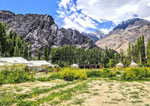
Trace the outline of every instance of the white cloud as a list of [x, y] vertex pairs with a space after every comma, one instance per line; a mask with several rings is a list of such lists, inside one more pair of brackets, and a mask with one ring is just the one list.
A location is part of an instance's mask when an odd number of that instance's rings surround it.
[[[109, 30], [110, 32], [110, 29], [102, 28], [98, 28], [98, 24], [102, 23], [104, 19], [106, 21], [111, 21], [116, 24], [117, 24], [128, 19], [135, 17], [134, 15], [136, 15], [140, 18], [150, 20], [150, 0], [76, 0], [76, 3], [73, 2], [73, 0], [61, 0], [59, 3], [59, 10], [56, 12], [59, 14], [59, 18], [61, 18], [64, 24], [63, 23], [63, 27], [67, 28], [71, 28], [76, 29], [82, 32], [85, 31], [90, 31], [88, 30], [89, 28], [94, 29], [101, 29], [103, 32], [108, 33]], [[96, 20], [97, 22], [93, 21]]]
[[84, 32], [88, 31], [87, 29], [89, 28], [96, 29], [97, 24], [89, 17], [81, 13], [79, 13], [73, 1], [71, 0], [65, 0], [65, 2], [62, 0], [63, 1], [59, 2], [59, 10], [57, 12], [59, 15], [59, 19], [60, 17], [62, 21], [63, 19], [63, 23], [62, 27], [76, 29], [80, 31], [80, 32]]
[[59, 2], [59, 7], [62, 7], [67, 8], [67, 4], [71, 3], [70, 2], [70, 0], [61, 0], [60, 4]]

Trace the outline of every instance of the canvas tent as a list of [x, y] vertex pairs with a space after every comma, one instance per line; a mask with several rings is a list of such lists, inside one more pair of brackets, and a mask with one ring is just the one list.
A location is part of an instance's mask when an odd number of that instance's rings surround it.
[[123, 68], [123, 64], [122, 63], [118, 63], [116, 66], [116, 67], [120, 67]]
[[28, 66], [30, 69], [38, 71], [41, 71], [48, 67], [53, 67], [55, 66], [50, 63], [44, 60], [36, 60], [34, 61], [28, 61], [32, 64], [28, 65]]
[[138, 67], [138, 65], [134, 62], [133, 61], [130, 65], [130, 67]]
[[78, 64], [72, 64], [71, 67], [74, 68], [78, 68], [79, 67]]
[[4, 58], [0, 58], [0, 62], [5, 64], [6, 65], [20, 64], [24, 64], [27, 65], [31, 64], [31, 63], [27, 61], [27, 60], [22, 57], [2, 57]]

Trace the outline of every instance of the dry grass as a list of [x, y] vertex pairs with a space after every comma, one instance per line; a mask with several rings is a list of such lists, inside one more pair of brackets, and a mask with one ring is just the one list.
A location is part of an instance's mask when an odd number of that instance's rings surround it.
[[[88, 82], [87, 83], [87, 89], [79, 90], [76, 91], [67, 96], [66, 94], [62, 95], [61, 96], [54, 99], [54, 100], [43, 103], [46, 106], [52, 104], [56, 106], [105, 106], [150, 106], [150, 83], [149, 81], [137, 82], [124, 82], [112, 80], [104, 79], [94, 79]], [[11, 97], [8, 104], [5, 104], [5, 106], [9, 106], [13, 105], [13, 106], [17, 105], [17, 101], [13, 100], [14, 97], [19, 94], [23, 94], [32, 93], [34, 88], [39, 87], [37, 88], [44, 89], [48, 89], [54, 87], [54, 86], [63, 84], [68, 83], [67, 81], [61, 80], [51, 80], [53, 81], [43, 82], [37, 81], [33, 82], [29, 82], [17, 84], [5, 84], [0, 87], [0, 98], [4, 98]], [[74, 87], [86, 81], [80, 81], [76, 83], [69, 82], [70, 83], [72, 83], [72, 85], [68, 85], [60, 88], [59, 89], [55, 89], [49, 92], [45, 93], [44, 92], [35, 96], [36, 97], [22, 99], [24, 100], [22, 101], [32, 100], [36, 100], [40, 98], [45, 98], [52, 93], [57, 92], [59, 93], [60, 91], [69, 89]], [[66, 97], [70, 96], [69, 97], [69, 98]], [[63, 97], [64, 99], [61, 98]]]

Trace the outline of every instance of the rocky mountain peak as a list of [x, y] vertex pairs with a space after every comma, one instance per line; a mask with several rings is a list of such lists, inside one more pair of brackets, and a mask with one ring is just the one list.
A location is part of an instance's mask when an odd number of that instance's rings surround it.
[[150, 23], [148, 21], [143, 19], [137, 18], [132, 18], [134, 19], [130, 19], [126, 21], [124, 21], [113, 29], [113, 30], [122, 29], [124, 30], [125, 29], [130, 26], [139, 26], [144, 25]]

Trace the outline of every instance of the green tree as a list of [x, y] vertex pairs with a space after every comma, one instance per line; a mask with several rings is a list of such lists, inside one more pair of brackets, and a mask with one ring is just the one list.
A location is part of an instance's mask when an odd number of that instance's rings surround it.
[[6, 40], [5, 42], [6, 38], [5, 40], [6, 32], [6, 28], [5, 24], [1, 23], [0, 24], [0, 51], [2, 53], [0, 53], [2, 57], [5, 51], [5, 44]]
[[40, 60], [41, 58], [41, 52], [40, 47], [37, 52], [37, 60]]
[[30, 42], [28, 53], [28, 59], [31, 60], [32, 58], [32, 46]]
[[23, 53], [23, 57], [26, 59], [28, 59], [28, 43], [24, 43]]
[[147, 64], [150, 65], [150, 40], [149, 40], [146, 47], [147, 51]]
[[122, 49], [120, 49], [120, 62], [123, 63], [125, 58], [124, 54], [124, 50]]
[[44, 59], [48, 61], [49, 59], [49, 49], [47, 45], [44, 47]]

